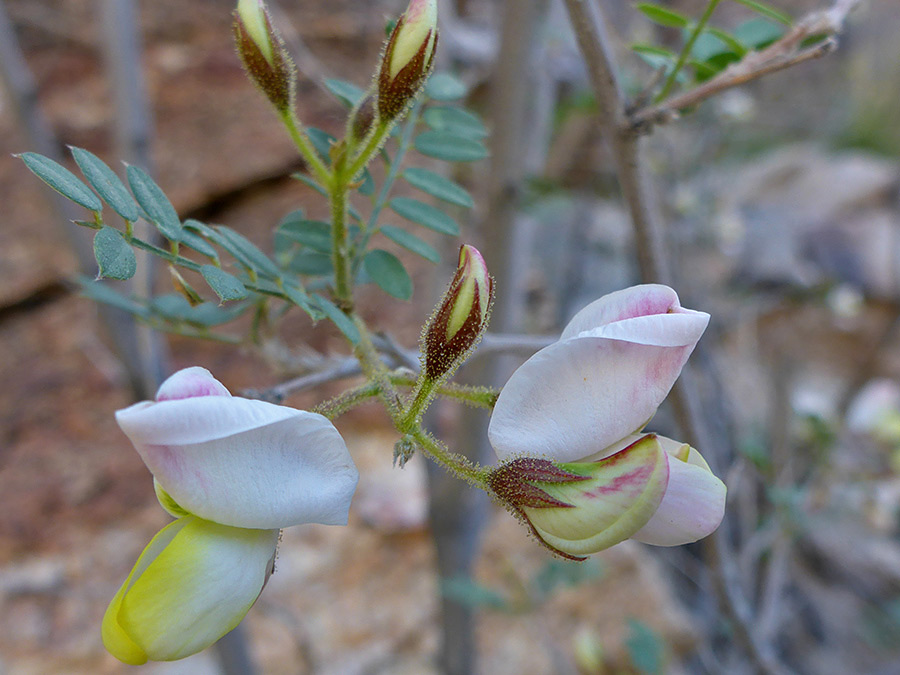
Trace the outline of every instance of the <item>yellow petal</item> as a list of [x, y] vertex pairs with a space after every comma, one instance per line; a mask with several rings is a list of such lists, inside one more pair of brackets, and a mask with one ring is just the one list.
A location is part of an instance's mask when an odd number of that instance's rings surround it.
[[110, 652], [128, 663], [142, 653], [145, 660], [166, 661], [184, 658], [205, 649], [236, 626], [256, 600], [270, 574], [278, 537], [278, 530], [254, 530], [230, 527], [189, 516], [175, 521], [157, 534], [139, 558], [132, 573], [111, 604], [104, 622], [104, 639]]

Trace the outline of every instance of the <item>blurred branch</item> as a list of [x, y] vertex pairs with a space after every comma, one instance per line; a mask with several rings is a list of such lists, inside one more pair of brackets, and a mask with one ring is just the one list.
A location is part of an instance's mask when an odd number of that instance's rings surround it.
[[[790, 432], [793, 409], [791, 402], [791, 390], [793, 382], [794, 368], [789, 358], [781, 354], [776, 354], [771, 365], [773, 387], [770, 412], [771, 420], [771, 464], [772, 476], [766, 483], [771, 489], [786, 490], [793, 486], [794, 478]], [[786, 530], [777, 506], [772, 516], [776, 530], [767, 564], [762, 575], [760, 597], [758, 605], [756, 627], [760, 640], [770, 641], [776, 637], [780, 627], [782, 618], [780, 612], [784, 588], [788, 581], [793, 546], [791, 536]]]
[[[590, 80], [598, 106], [600, 126], [611, 148], [623, 195], [628, 204], [632, 220], [641, 275], [645, 282], [671, 283], [672, 278], [645, 161], [642, 156], [641, 139], [627, 122], [625, 97], [618, 78], [618, 72], [602, 14], [593, 0], [565, 0], [575, 34], [588, 70]], [[753, 616], [738, 579], [732, 553], [724, 538], [723, 527], [704, 541], [704, 550], [713, 574], [720, 602], [734, 625], [735, 635], [758, 671], [765, 673], [781, 673], [786, 671], [777, 660], [770, 645], [759, 640], [752, 630]], [[710, 447], [690, 371], [686, 370], [672, 394], [672, 403], [681, 426], [691, 443], [703, 447]]]
[[[150, 153], [152, 138], [152, 123], [141, 63], [141, 47], [135, 0], [104, 0], [101, 7], [104, 33], [103, 48], [107, 71], [115, 101], [115, 148], [119, 159], [135, 164], [152, 173], [152, 163]], [[145, 325], [138, 324], [135, 329], [143, 378], [153, 390], [167, 377], [169, 356], [167, 343], [160, 333]], [[138, 294], [148, 298], [153, 296], [159, 265], [158, 258], [145, 252], [137, 252], [139, 265], [144, 269], [143, 279], [134, 281]], [[158, 231], [146, 222], [137, 224], [147, 241], [159, 246], [163, 240]]]
[[[244, 396], [275, 402], [280, 402], [290, 395], [314, 388], [330, 382], [360, 375], [362, 370], [356, 357], [329, 357], [316, 353], [290, 358], [290, 367], [295, 368], [305, 366], [310, 372], [267, 389], [249, 389], [242, 392]], [[470, 361], [490, 354], [507, 353], [531, 354], [556, 341], [557, 336], [542, 336], [499, 334], [487, 334]], [[385, 365], [391, 369], [403, 366], [417, 373], [420, 368], [419, 351], [404, 348], [396, 342], [392, 336], [382, 334], [373, 336], [373, 344], [383, 354]], [[279, 355], [278, 359], [287, 360], [287, 356]]]
[[[729, 66], [714, 77], [693, 89], [670, 97], [655, 105], [638, 109], [628, 114], [624, 124], [627, 131], [644, 134], [650, 132], [655, 125], [668, 123], [678, 118], [681, 110], [692, 107], [728, 89], [742, 85], [770, 74], [832, 53], [838, 46], [835, 36], [841, 32], [847, 15], [861, 0], [838, 0], [831, 9], [814, 12], [799, 20], [782, 38], [763, 50], [748, 53], [742, 60]], [[802, 44], [810, 37], [827, 36], [822, 42], [808, 47]]]

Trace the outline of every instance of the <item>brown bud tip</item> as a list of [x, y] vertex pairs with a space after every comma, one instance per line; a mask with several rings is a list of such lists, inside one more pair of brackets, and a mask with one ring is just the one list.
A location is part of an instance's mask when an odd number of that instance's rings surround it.
[[425, 356], [425, 372], [430, 379], [435, 380], [454, 370], [477, 344], [487, 329], [494, 290], [493, 279], [488, 272], [485, 262], [479, 251], [472, 246], [463, 245], [460, 250], [459, 263], [456, 273], [424, 332], [422, 350]]
[[260, 0], [240, 0], [234, 14], [234, 33], [237, 50], [245, 68], [251, 79], [263, 92], [279, 112], [289, 109], [293, 100], [296, 83], [296, 70], [279, 35], [274, 29], [264, 3]]

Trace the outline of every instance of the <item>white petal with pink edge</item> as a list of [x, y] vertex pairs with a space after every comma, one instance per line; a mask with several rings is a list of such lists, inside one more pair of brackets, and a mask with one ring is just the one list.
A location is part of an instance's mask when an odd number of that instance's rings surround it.
[[346, 524], [350, 502], [358, 479], [358, 472], [340, 434], [324, 416], [238, 397], [203, 396], [178, 400], [139, 403], [117, 413], [117, 421], [159, 483], [182, 508], [205, 519], [235, 527], [256, 528], [282, 528], [301, 523]]
[[678, 296], [674, 290], [667, 286], [656, 284], [645, 284], [631, 287], [607, 294], [580, 310], [571, 320], [562, 332], [560, 340], [570, 339], [582, 332], [595, 329], [600, 326], [637, 317], [653, 315], [663, 315], [671, 313], [692, 312], [681, 308]]
[[499, 458], [505, 460], [521, 454], [549, 458], [559, 461], [577, 461], [600, 451], [641, 428], [653, 415], [672, 387], [693, 347], [658, 347], [602, 338], [584, 337], [558, 342], [538, 352], [516, 371], [501, 391], [490, 421], [489, 438]]

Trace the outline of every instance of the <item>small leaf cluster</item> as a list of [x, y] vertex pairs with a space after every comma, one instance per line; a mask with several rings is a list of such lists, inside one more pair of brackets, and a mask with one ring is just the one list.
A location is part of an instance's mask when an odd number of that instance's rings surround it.
[[[392, 297], [407, 301], [413, 294], [412, 279], [399, 258], [378, 245], [381, 237], [433, 263], [440, 262], [440, 254], [431, 244], [408, 227], [417, 226], [448, 236], [459, 236], [460, 228], [452, 212], [474, 207], [473, 199], [465, 188], [441, 174], [425, 168], [402, 168], [407, 152], [414, 151], [426, 157], [451, 162], [476, 162], [489, 155], [483, 141], [489, 133], [478, 116], [456, 103], [467, 94], [467, 87], [451, 74], [435, 74], [427, 82], [422, 103], [415, 106], [405, 124], [392, 134], [396, 142], [393, 152], [383, 149], [379, 155], [384, 164], [385, 180], [379, 187], [369, 170], [364, 171], [356, 191], [370, 201], [368, 217], [351, 205], [348, 209], [351, 253], [357, 283], [374, 283]], [[306, 220], [299, 211], [285, 217], [276, 233], [276, 258], [298, 275], [325, 277], [333, 273], [331, 226], [326, 222]], [[344, 105], [352, 111], [363, 99], [367, 92], [349, 82], [329, 78], [324, 85]], [[329, 164], [332, 149], [339, 140], [319, 129], [307, 128], [310, 139], [325, 163]], [[400, 178], [433, 201], [403, 196], [391, 197], [392, 189]], [[325, 188], [308, 176], [297, 174], [297, 178], [323, 195], [327, 194]], [[384, 219], [394, 216], [407, 224], [406, 229]]]
[[694, 37], [698, 24], [694, 19], [672, 9], [652, 2], [640, 2], [635, 6], [644, 16], [657, 25], [680, 30], [684, 46], [680, 53], [654, 44], [636, 43], [630, 47], [639, 57], [655, 69], [664, 71], [664, 76], [669, 77], [675, 72], [675, 78], [680, 84], [701, 83], [715, 76], [731, 64], [741, 61], [748, 53], [763, 49], [782, 37], [792, 22], [791, 17], [780, 10], [756, 0], [733, 0], [753, 11], [757, 15], [740, 23], [732, 32], [707, 24], [700, 25], [700, 34]]
[[[360, 340], [356, 326], [329, 297], [334, 267], [332, 224], [307, 217], [302, 209], [287, 214], [275, 229], [271, 256], [235, 229], [189, 219], [182, 222], [167, 195], [152, 177], [137, 166], [125, 166], [124, 179], [92, 152], [74, 146], [70, 150], [82, 177], [49, 158], [29, 151], [18, 155], [32, 172], [61, 195], [89, 211], [90, 217], [75, 223], [96, 230], [93, 246], [98, 269], [96, 280], [79, 279], [84, 295], [128, 312], [157, 329], [185, 335], [238, 342], [241, 338], [216, 334], [212, 330], [255, 308], [258, 317], [267, 310], [266, 300], [284, 301], [285, 311], [297, 306], [315, 321], [329, 318], [353, 344]], [[455, 237], [461, 229], [447, 209], [469, 209], [474, 202], [464, 187], [432, 170], [402, 167], [407, 151], [450, 162], [473, 162], [488, 156], [483, 142], [488, 133], [479, 117], [456, 104], [468, 91], [454, 76], [439, 73], [428, 82], [424, 103], [417, 105], [403, 127], [392, 134], [396, 142], [391, 153], [385, 148], [378, 154], [385, 164], [385, 179], [379, 187], [367, 168], [354, 189], [371, 203], [366, 217], [351, 204], [348, 209], [352, 261], [357, 283], [373, 282], [394, 298], [409, 299], [414, 291], [411, 277], [398, 257], [378, 246], [381, 237], [435, 264], [441, 260], [436, 248], [408, 227], [417, 226]], [[176, 292], [153, 297], [139, 297], [96, 282], [102, 279], [126, 281], [138, 271], [135, 250], [144, 250], [189, 273], [190, 283], [180, 273], [174, 274]], [[349, 108], [354, 107], [365, 93], [351, 83], [329, 79], [325, 86]], [[308, 138], [327, 167], [337, 139], [321, 129], [307, 128]], [[390, 197], [398, 178], [441, 205], [410, 197]], [[164, 245], [137, 237], [134, 227], [139, 220], [152, 224]], [[327, 190], [307, 175], [294, 176], [327, 197]], [[381, 222], [384, 214], [393, 214], [408, 226]]]

